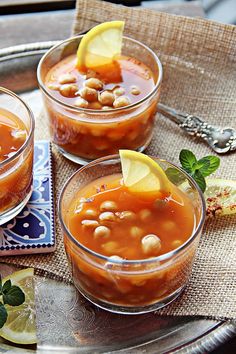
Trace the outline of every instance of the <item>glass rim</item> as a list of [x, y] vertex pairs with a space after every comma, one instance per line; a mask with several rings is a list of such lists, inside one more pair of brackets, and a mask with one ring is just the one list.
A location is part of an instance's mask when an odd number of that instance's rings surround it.
[[37, 69], [37, 78], [39, 85], [42, 90], [50, 99], [54, 101], [61, 106], [71, 110], [78, 113], [79, 112], [94, 114], [101, 114], [106, 115], [110, 115], [114, 112], [115, 113], [128, 110], [134, 108], [138, 106], [154, 95], [154, 94], [159, 88], [161, 84], [163, 76], [163, 68], [159, 57], [155, 54], [153, 50], [141, 42], [132, 38], [125, 36], [123, 38], [139, 45], [140, 45], [148, 51], [154, 57], [158, 67], [158, 79], [153, 88], [147, 95], [138, 101], [131, 104], [127, 106], [118, 108], [114, 108], [111, 110], [104, 110], [84, 108], [80, 108], [63, 102], [58, 99], [49, 93], [44, 84], [41, 78], [41, 68], [44, 60], [56, 49], [62, 45], [68, 42], [68, 43], [81, 38], [85, 35], [79, 35], [77, 36], [71, 37], [55, 45], [46, 52], [40, 60]]
[[173, 257], [179, 254], [189, 246], [195, 239], [199, 233], [204, 224], [206, 212], [206, 205], [205, 200], [203, 194], [201, 190], [193, 178], [188, 174], [180, 167], [164, 159], [157, 157], [149, 155], [151, 158], [159, 160], [159, 161], [168, 163], [172, 167], [176, 168], [190, 181], [197, 191], [200, 198], [201, 204], [201, 214], [200, 219], [196, 227], [193, 231], [191, 235], [182, 245], [177, 248], [173, 250], [158, 256], [150, 259], [130, 260], [114, 260], [109, 257], [96, 252], [92, 250], [85, 246], [81, 243], [72, 235], [67, 227], [64, 222], [62, 215], [62, 210], [61, 206], [64, 193], [67, 187], [71, 181], [76, 175], [81, 173], [85, 170], [93, 166], [106, 161], [110, 161], [115, 160], [120, 162], [120, 158], [118, 154], [114, 155], [111, 155], [97, 159], [82, 167], [73, 173], [71, 177], [67, 180], [63, 186], [59, 196], [58, 207], [58, 213], [60, 222], [63, 230], [73, 243], [79, 248], [93, 256], [101, 260], [104, 260], [116, 264], [128, 265], [147, 264], [160, 261], [168, 261]]
[[27, 112], [30, 119], [30, 128], [29, 133], [23, 145], [19, 148], [15, 154], [5, 160], [1, 162], [0, 163], [0, 168], [4, 167], [6, 165], [10, 162], [11, 162], [16, 158], [25, 150], [29, 143], [33, 135], [35, 127], [35, 121], [34, 116], [32, 111], [22, 98], [21, 98], [16, 94], [10, 90], [0, 86], [0, 94], [3, 93], [8, 95], [16, 99], [25, 107]]

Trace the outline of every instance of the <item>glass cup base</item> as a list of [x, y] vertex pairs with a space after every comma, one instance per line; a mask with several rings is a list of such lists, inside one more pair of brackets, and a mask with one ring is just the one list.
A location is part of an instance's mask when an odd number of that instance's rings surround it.
[[[55, 144], [56, 147], [61, 154], [66, 158], [71, 161], [75, 163], [83, 166], [86, 165], [96, 159], [85, 159], [87, 158], [77, 156], [66, 151], [62, 148], [59, 146]], [[144, 145], [136, 149], [135, 150], [135, 151], [140, 152], [142, 152], [147, 148], [151, 141], [152, 137], [152, 135], [151, 135]]]
[[93, 296], [87, 293], [76, 284], [77, 285], [75, 285], [79, 292], [90, 302], [96, 306], [104, 310], [108, 311], [112, 313], [128, 315], [138, 315], [156, 311], [168, 305], [174, 301], [184, 290], [186, 286], [186, 285], [183, 286], [178, 289], [170, 295], [169, 296], [164, 298], [159, 301], [149, 305], [141, 306], [125, 306], [112, 304], [93, 297]]
[[7, 211], [1, 214], [0, 215], [0, 225], [2, 225], [4, 224], [15, 217], [15, 216], [19, 214], [24, 207], [26, 205], [30, 198], [33, 190], [33, 186], [30, 191], [21, 203]]

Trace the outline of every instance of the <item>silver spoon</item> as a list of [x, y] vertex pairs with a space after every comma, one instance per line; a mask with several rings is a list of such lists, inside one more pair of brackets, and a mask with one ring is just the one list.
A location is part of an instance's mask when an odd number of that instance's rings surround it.
[[221, 154], [236, 150], [236, 130], [232, 128], [228, 127], [223, 128], [215, 126], [209, 124], [199, 117], [184, 113], [179, 112], [163, 104], [159, 103], [157, 108], [158, 112], [168, 118], [175, 123], [182, 129], [189, 134], [193, 136], [199, 137], [206, 141], [208, 144], [216, 153]]

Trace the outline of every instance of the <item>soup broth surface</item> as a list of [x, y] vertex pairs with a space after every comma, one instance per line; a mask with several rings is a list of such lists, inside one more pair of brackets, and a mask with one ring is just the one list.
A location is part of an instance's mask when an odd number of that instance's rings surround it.
[[0, 137], [1, 135], [0, 144], [0, 163], [15, 154], [21, 147], [25, 143], [27, 136], [27, 131], [26, 127], [22, 121], [17, 116], [10, 112], [4, 109], [0, 108]]
[[144, 259], [161, 255], [173, 250], [177, 248], [187, 241], [194, 231], [195, 225], [194, 208], [189, 197], [174, 185], [171, 197], [164, 197], [156, 200], [152, 199], [148, 200], [130, 193], [122, 183], [122, 175], [113, 175], [100, 178], [80, 190], [75, 196], [70, 206], [67, 216], [67, 224], [70, 231], [75, 238], [86, 247], [100, 254], [107, 256], [117, 256], [127, 260], [133, 260]]

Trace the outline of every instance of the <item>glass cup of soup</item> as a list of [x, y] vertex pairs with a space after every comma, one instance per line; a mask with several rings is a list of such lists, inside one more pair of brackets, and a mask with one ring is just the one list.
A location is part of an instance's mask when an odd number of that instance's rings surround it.
[[118, 153], [118, 149], [127, 149], [143, 151], [151, 141], [157, 104], [159, 99], [162, 76], [162, 65], [155, 53], [145, 45], [131, 38], [123, 37], [122, 55], [110, 64], [95, 70], [80, 71], [76, 66], [76, 52], [83, 36], [79, 36], [66, 40], [50, 49], [43, 57], [39, 64], [37, 74], [39, 84], [43, 97], [49, 123], [51, 138], [63, 155], [73, 161], [81, 164], [85, 164], [95, 159], [105, 156]]
[[192, 178], [170, 162], [154, 158], [166, 172], [170, 168], [176, 172], [171, 196], [156, 199], [144, 200], [139, 196], [129, 193], [122, 183], [121, 165], [120, 159], [116, 154], [94, 161], [77, 171], [67, 182], [62, 190], [59, 202], [59, 215], [63, 233], [65, 248], [74, 283], [77, 288], [89, 301], [106, 310], [117, 313], [132, 314], [145, 313], [159, 309], [173, 301], [184, 289], [189, 279], [196, 250], [202, 230], [205, 216], [205, 203], [202, 193]]
[[0, 130], [1, 134], [0, 147], [0, 225], [8, 221], [18, 214], [26, 204], [31, 196], [33, 185], [33, 162], [34, 140], [34, 130], [35, 124], [33, 115], [30, 109], [22, 99], [12, 92], [4, 88], [0, 87]]

